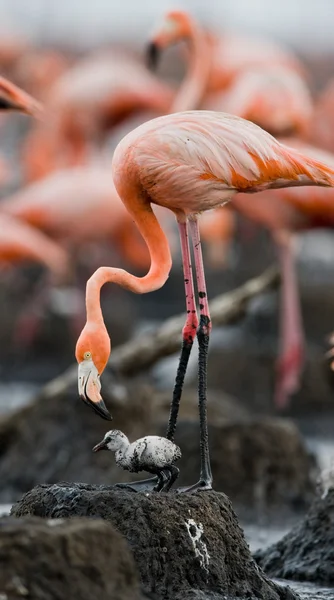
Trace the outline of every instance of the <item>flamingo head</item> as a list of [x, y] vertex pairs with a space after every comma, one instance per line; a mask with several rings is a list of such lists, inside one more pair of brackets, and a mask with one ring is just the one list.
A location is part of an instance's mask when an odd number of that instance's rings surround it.
[[157, 65], [161, 51], [178, 42], [189, 37], [191, 32], [191, 18], [186, 12], [180, 11], [169, 11], [164, 17], [163, 21], [153, 35], [147, 49], [147, 61], [150, 68], [154, 69]]
[[42, 106], [31, 96], [3, 77], [0, 77], [0, 110], [15, 110], [33, 116], [40, 116], [42, 112]]
[[107, 420], [113, 420], [107, 409], [100, 393], [101, 388], [100, 377], [105, 368], [109, 358], [111, 348], [110, 339], [103, 321], [98, 324], [86, 324], [78, 339], [75, 352], [78, 365], [78, 388], [80, 397], [86, 404], [90, 406], [103, 418]]

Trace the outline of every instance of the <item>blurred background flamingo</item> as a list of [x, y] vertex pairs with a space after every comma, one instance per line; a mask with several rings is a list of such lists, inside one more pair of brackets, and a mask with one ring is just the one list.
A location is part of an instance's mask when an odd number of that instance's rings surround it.
[[[227, 4], [223, 18], [214, 26], [196, 10], [170, 11], [156, 19], [159, 9], [140, 16], [144, 24], [137, 39], [124, 41], [112, 21], [102, 43], [89, 45], [87, 34], [81, 47], [54, 40], [38, 44], [18, 28], [9, 28], [0, 45], [0, 64], [6, 74], [44, 104], [47, 118], [36, 123], [19, 121], [19, 142], [3, 153], [3, 190], [0, 211], [33, 227], [68, 253], [71, 260], [71, 287], [81, 290], [89, 273], [101, 260], [135, 268], [141, 274], [147, 267], [147, 251], [135, 227], [116, 194], [110, 176], [110, 167], [113, 150], [124, 135], [139, 124], [155, 116], [181, 109], [204, 108], [223, 110], [248, 118], [277, 136], [291, 137], [291, 145], [296, 138], [329, 147], [314, 131], [322, 101], [316, 86], [321, 79], [320, 69], [312, 70], [280, 36], [275, 39], [271, 32], [254, 33], [248, 28], [231, 30], [228, 19], [232, 14]], [[291, 209], [277, 208], [277, 212], [288, 212], [289, 216], [272, 225], [264, 207], [256, 214], [250, 214], [240, 198], [232, 207], [204, 215], [200, 223], [206, 258], [212, 269], [211, 285], [218, 291], [239, 281], [241, 271], [248, 272], [245, 260], [240, 270], [240, 253], [251, 244], [254, 253], [261, 237], [259, 223], [273, 231], [274, 247], [287, 236], [280, 235], [281, 221], [290, 232], [298, 229], [297, 218], [290, 215]], [[158, 74], [152, 74], [145, 65], [145, 39], [150, 39], [151, 60], [163, 54]], [[174, 225], [165, 214], [159, 215], [178, 256]], [[293, 215], [305, 210], [294, 205], [295, 198], [317, 198], [315, 190], [304, 190], [299, 194], [292, 189]], [[252, 219], [253, 237], [244, 234], [246, 218]], [[294, 382], [300, 377], [302, 359], [292, 369]], [[314, 227], [315, 219], [302, 217], [303, 228]], [[215, 277], [220, 264], [224, 270], [222, 278]], [[166, 304], [162, 301], [154, 308], [166, 311]], [[283, 394], [283, 405], [294, 386]], [[3, 132], [7, 132], [7, 122], [2, 121]], [[48, 33], [51, 40], [54, 24]], [[286, 350], [279, 352], [284, 359]]]

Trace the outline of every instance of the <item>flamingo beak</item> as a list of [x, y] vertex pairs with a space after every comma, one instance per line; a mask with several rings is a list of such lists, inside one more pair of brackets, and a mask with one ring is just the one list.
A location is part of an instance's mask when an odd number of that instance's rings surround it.
[[22, 112], [35, 117], [40, 117], [43, 111], [42, 105], [31, 96], [4, 78], [0, 77], [0, 110], [13, 110]]
[[108, 450], [107, 443], [107, 441], [103, 439], [101, 442], [94, 446], [92, 450], [93, 452], [97, 452], [103, 450]]
[[159, 61], [161, 53], [161, 50], [157, 43], [152, 41], [148, 44], [146, 52], [146, 62], [149, 69], [153, 71], [157, 68]]
[[79, 394], [82, 400], [103, 418], [107, 420], [112, 420], [112, 417], [106, 407], [100, 393], [101, 385], [98, 371], [92, 360], [86, 360], [79, 363], [78, 372], [78, 388]]

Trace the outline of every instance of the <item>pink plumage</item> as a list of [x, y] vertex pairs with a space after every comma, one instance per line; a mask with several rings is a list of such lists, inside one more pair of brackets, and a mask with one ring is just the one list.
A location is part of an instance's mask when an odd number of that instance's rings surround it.
[[152, 202], [186, 214], [196, 213], [222, 205], [239, 191], [250, 193], [267, 189], [303, 185], [316, 185], [331, 186], [334, 182], [334, 171], [321, 163], [302, 155], [296, 150], [283, 145], [270, 135], [254, 124], [232, 115], [210, 111], [190, 111], [160, 117], [143, 124], [123, 138], [116, 149], [113, 160], [113, 174], [116, 187], [124, 175], [124, 167], [138, 180]]

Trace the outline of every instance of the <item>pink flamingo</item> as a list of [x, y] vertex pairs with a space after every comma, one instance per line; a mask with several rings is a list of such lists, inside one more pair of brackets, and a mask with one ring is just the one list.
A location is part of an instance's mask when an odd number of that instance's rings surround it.
[[[238, 68], [228, 89], [209, 96], [206, 101], [210, 108], [218, 109], [220, 104], [224, 109], [241, 117], [246, 117], [272, 133], [281, 134], [306, 134], [309, 127], [312, 113], [312, 104], [310, 94], [303, 79], [298, 71], [278, 62], [269, 67], [265, 64], [252, 68], [248, 62], [245, 70]], [[281, 339], [277, 369], [277, 378], [274, 398], [276, 406], [283, 408], [287, 403], [289, 396], [297, 390], [304, 361], [304, 339], [299, 304], [298, 288], [293, 266], [292, 241], [286, 233], [282, 235], [280, 228], [293, 231], [297, 221], [292, 216], [300, 211], [296, 208], [285, 208], [282, 202], [267, 203], [263, 198], [256, 198], [252, 203], [237, 196], [230, 206], [253, 221], [264, 225], [272, 231], [277, 248], [283, 276], [281, 307]], [[165, 47], [182, 37], [188, 36], [193, 42], [193, 61], [185, 78], [173, 102], [172, 108], [189, 109], [201, 104], [201, 99], [209, 84], [210, 75], [207, 44], [204, 34], [187, 14], [179, 13], [169, 13], [153, 39], [151, 49]], [[228, 216], [222, 208], [216, 216], [216, 232], [220, 225], [224, 226]], [[209, 253], [215, 254], [218, 247], [216, 237], [210, 242], [207, 237]], [[332, 161], [332, 157], [327, 155], [323, 158], [323, 162]], [[284, 192], [293, 194], [297, 191], [289, 189]], [[317, 152], [310, 148], [311, 156]]]
[[[205, 92], [209, 94], [228, 89], [235, 78], [243, 72], [250, 69], [271, 68], [275, 66], [281, 66], [304, 75], [304, 69], [300, 62], [290, 53], [285, 49], [267, 40], [261, 40], [232, 34], [228, 34], [218, 37], [203, 30], [193, 17], [185, 11], [171, 11], [166, 13], [162, 21], [152, 36], [148, 49], [148, 58], [151, 65], [155, 65], [162, 50], [183, 40], [188, 43], [190, 52], [189, 67], [189, 72], [192, 76], [193, 81], [198, 83], [203, 80], [205, 74], [208, 70], [208, 75], [205, 88]], [[193, 108], [199, 108], [199, 103], [194, 103]], [[198, 101], [203, 99], [199, 96]]]
[[[199, 482], [187, 490], [212, 488], [212, 479], [208, 442], [206, 388], [207, 356], [211, 325], [197, 217], [200, 212], [220, 206], [241, 191], [249, 193], [277, 187], [308, 185], [334, 186], [334, 170], [283, 145], [254, 124], [231, 115], [207, 111], [190, 111], [157, 118], [142, 125], [127, 135], [117, 147], [113, 157], [112, 168], [115, 185], [120, 197], [134, 219], [148, 247], [151, 257], [151, 267], [146, 276], [139, 278], [121, 269], [101, 266], [87, 282], [86, 297], [87, 320], [76, 346], [76, 358], [79, 365], [78, 384], [80, 397], [106, 419], [110, 417], [100, 394], [100, 377], [107, 363], [110, 352], [110, 339], [104, 323], [100, 302], [100, 289], [107, 282], [113, 282], [135, 293], [147, 293], [161, 288], [168, 277], [172, 262], [168, 242], [152, 210], [151, 204], [157, 204], [170, 209], [176, 216], [180, 234], [184, 274], [187, 316], [182, 335], [183, 341], [166, 438], [173, 440], [185, 373], [196, 333], [199, 345], [199, 400], [201, 469]], [[189, 230], [194, 250], [200, 320], [197, 314], [188, 237]], [[156, 482], [128, 484], [135, 489], [152, 489]]]
[[[149, 61], [154, 65], [162, 49], [183, 39], [188, 40], [192, 50], [190, 64], [185, 78], [168, 112], [175, 112], [200, 108], [228, 112], [254, 122], [274, 135], [306, 135], [310, 125], [313, 107], [311, 96], [298, 64], [281, 50], [270, 45], [265, 53], [265, 42], [260, 43], [261, 53], [255, 44], [257, 50], [253, 53], [251, 44], [249, 53], [245, 52], [245, 44], [240, 46], [244, 53], [239, 48], [235, 54], [236, 47], [233, 37], [222, 38], [221, 44], [225, 49], [226, 54], [219, 71], [217, 67], [216, 45], [210, 44], [207, 35], [188, 14], [181, 12], [172, 12], [167, 14], [163, 22], [152, 38], [148, 48]], [[216, 83], [212, 86], [212, 78], [219, 78], [218, 74], [231, 67], [226, 80], [222, 74], [223, 84], [219, 87]], [[226, 49], [232, 44], [231, 53]]]

